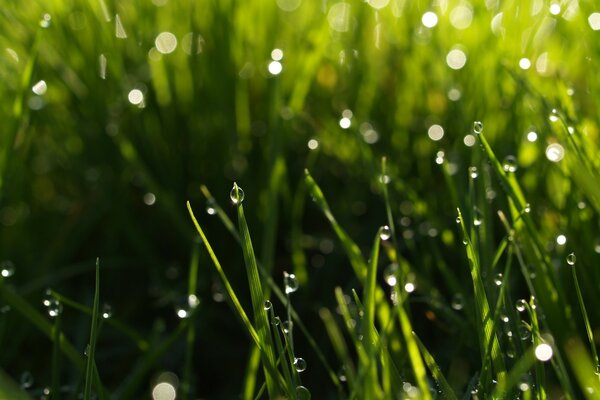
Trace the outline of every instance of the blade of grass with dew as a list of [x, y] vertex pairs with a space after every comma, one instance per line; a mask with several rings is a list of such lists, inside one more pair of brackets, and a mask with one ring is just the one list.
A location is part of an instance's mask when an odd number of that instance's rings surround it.
[[508, 371], [506, 378], [503, 382], [499, 382], [492, 395], [493, 399], [505, 398], [513, 388], [517, 386], [523, 375], [527, 373], [536, 362], [532, 346], [525, 351], [525, 352], [521, 358], [516, 362], [510, 371]]
[[[579, 304], [583, 318], [586, 331], [591, 350], [594, 363], [595, 363], [597, 372], [600, 367], [600, 363], [594, 338], [593, 332], [591, 327], [590, 322], [581, 291], [579, 283], [577, 276], [575, 260], [573, 258], [571, 267], [572, 271], [573, 280]], [[573, 253], [567, 257], [575, 257]]]
[[278, 384], [279, 378], [275, 373], [275, 360], [269, 322], [264, 311], [264, 306], [265, 298], [263, 292], [260, 278], [248, 227], [245, 217], [242, 203], [241, 193], [239, 187], [234, 182], [232, 198], [235, 200], [237, 211], [240, 235], [250, 290], [254, 316], [257, 332], [260, 341], [262, 350], [262, 357], [268, 393], [271, 398], [275, 398], [280, 391]]
[[573, 337], [566, 342], [565, 347], [565, 353], [574, 372], [574, 374], [585, 397], [589, 400], [597, 399], [600, 392], [600, 381], [596, 373], [596, 368], [585, 347], [581, 340], [577, 337]]
[[[336, 386], [338, 390], [341, 390], [341, 384], [336, 374], [331, 367], [327, 359], [314, 338], [292, 305], [290, 305], [290, 311], [293, 321], [299, 327], [309, 344], [314, 350], [320, 361], [327, 371], [331, 380]], [[241, 245], [240, 236], [232, 222], [211, 194], [207, 187], [202, 184], [201, 190], [206, 199], [207, 203], [214, 209], [215, 213], [219, 218], [227, 230], [232, 236], [237, 243]], [[257, 263], [261, 277], [282, 304], [286, 304], [286, 296], [268, 273], [264, 269], [258, 260]]]
[[[93, 370], [95, 362], [95, 351], [98, 332], [98, 324], [100, 316], [99, 306], [100, 288], [100, 263], [99, 258], [96, 260], [95, 281], [95, 289], [93, 303], [91, 328], [87, 351], [87, 359], [85, 377], [84, 400], [91, 400], [93, 378]], [[101, 388], [96, 388], [99, 393]]]
[[[183, 399], [187, 399], [190, 397], [192, 382], [194, 345], [196, 333], [195, 324], [191, 322], [188, 326], [186, 338], [186, 350], [184, 362], [184, 367], [182, 383], [182, 395]], [[199, 261], [199, 245], [194, 240], [192, 247], [192, 251], [190, 261], [188, 284], [188, 305], [192, 310], [191, 317], [193, 318], [196, 314], [195, 309], [199, 306], [199, 301], [196, 294], [197, 288]]]
[[467, 257], [469, 261], [474, 290], [476, 307], [479, 315], [479, 322], [478, 327], [479, 329], [480, 343], [482, 351], [482, 366], [489, 362], [483, 357], [489, 341], [493, 341], [491, 355], [491, 362], [498, 377], [498, 381], [503, 379], [506, 371], [498, 339], [493, 329], [493, 323], [491, 319], [489, 304], [485, 291], [484, 285], [480, 273], [479, 260], [468, 235], [460, 209], [458, 209], [458, 216], [461, 229], [463, 234], [466, 250]]
[[444, 399], [449, 400], [456, 400], [457, 398], [454, 392], [449, 384], [446, 379], [434, 358], [422, 342], [413, 331], [413, 335], [427, 366], [431, 372], [433, 377], [437, 384], [440, 394]]
[[287, 391], [287, 395], [293, 398], [295, 397], [295, 390], [296, 386], [292, 369], [293, 361], [290, 356], [290, 362], [285, 363], [286, 347], [289, 349], [287, 345], [284, 347], [281, 337], [282, 333], [285, 339], [285, 333], [282, 328], [280, 331], [281, 324], [280, 320], [276, 318], [272, 306], [267, 311], [269, 314], [269, 318], [273, 327], [272, 331], [275, 341], [278, 357], [281, 361], [281, 367], [285, 379]]
[[32, 400], [32, 397], [25, 391], [8, 375], [0, 368], [0, 399], [23, 400]]
[[226, 290], [237, 312], [255, 344], [261, 348], [261, 342], [256, 331], [248, 319], [247, 315], [237, 297], [215, 254], [199, 224], [188, 200], [187, 206], [190, 216], [202, 241], [206, 248]]
[[351, 357], [350, 357], [348, 348], [345, 340], [331, 312], [326, 308], [320, 308], [319, 313], [320, 317], [324, 324], [334, 350], [345, 371], [346, 380], [351, 388], [355, 382], [355, 367]]
[[62, 316], [62, 312], [59, 312], [54, 319], [53, 332], [53, 340], [52, 363], [52, 379], [51, 394], [53, 399], [59, 398], [60, 382], [61, 360], [60, 341]]

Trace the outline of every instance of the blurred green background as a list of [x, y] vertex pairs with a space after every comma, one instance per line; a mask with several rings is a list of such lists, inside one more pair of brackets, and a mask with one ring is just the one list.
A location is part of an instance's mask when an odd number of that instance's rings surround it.
[[[174, 310], [186, 295], [191, 251], [199, 246], [184, 203], [189, 200], [242, 301], [250, 304], [241, 249], [216, 217], [206, 214], [200, 186], [205, 184], [225, 211], [234, 218], [228, 195], [234, 180], [246, 191], [244, 203], [257, 256], [279, 284], [284, 270], [296, 273], [302, 285], [292, 301], [328, 354], [332, 353], [317, 313], [320, 307], [334, 307], [334, 287], [357, 288], [344, 253], [322, 215], [304, 193], [303, 170], [309, 167], [342, 225], [367, 254], [374, 233], [386, 220], [379, 187], [381, 157], [387, 155], [392, 203], [397, 220], [401, 252], [416, 277], [417, 290], [413, 298], [413, 324], [445, 371], [453, 368], [452, 384], [463, 389], [480, 362], [470, 314], [457, 312], [449, 321], [435, 316], [431, 303], [449, 304], [455, 293], [471, 293], [468, 267], [456, 225], [455, 191], [459, 203], [467, 197], [467, 168], [478, 165], [485, 178], [483, 198], [489, 205], [489, 250], [504, 231], [493, 210], [507, 206], [498, 182], [487, 168], [472, 131], [474, 120], [484, 121], [485, 132], [499, 158], [514, 156], [516, 171], [552, 260], [574, 251], [586, 266], [582, 287], [594, 327], [600, 321], [598, 288], [598, 210], [587, 187], [598, 183], [574, 178], [573, 164], [552, 159], [567, 147], [560, 127], [549, 118], [553, 110], [581, 136], [580, 149], [591, 165], [598, 166], [598, 113], [600, 97], [600, 14], [590, 1], [408, 1], [404, 0], [340, 1], [321, 0], [223, 1], [5, 0], [0, 15], [0, 258], [15, 274], [3, 281], [40, 312], [47, 287], [88, 306], [92, 304], [95, 257], [101, 257], [101, 301], [112, 306], [113, 316], [151, 342], [167, 336], [179, 323]], [[240, 395], [250, 342], [227, 302], [205, 250], [201, 250], [198, 283], [200, 310], [194, 320], [197, 331], [192, 394], [207, 398], [232, 398]], [[51, 384], [52, 342], [16, 311], [4, 306], [0, 319], [0, 366], [18, 382], [24, 372], [34, 376], [31, 394]], [[95, 358], [106, 388], [116, 390], [134, 369], [141, 351], [119, 331], [104, 326]], [[334, 397], [336, 392], [300, 334], [296, 346], [310, 365], [302, 377], [316, 399]], [[152, 375], [166, 370], [181, 374], [185, 342], [178, 341], [147, 370], [135, 396], [149, 397]], [[65, 306], [62, 325], [67, 336], [82, 353], [89, 335], [89, 316]], [[80, 372], [67, 365], [62, 370], [62, 382], [76, 386]], [[525, 291], [523, 282], [514, 282], [515, 299]], [[441, 162], [448, 164], [450, 181], [442, 174]], [[555, 243], [560, 234], [566, 235], [566, 244]], [[565, 147], [547, 149], [554, 142]]]

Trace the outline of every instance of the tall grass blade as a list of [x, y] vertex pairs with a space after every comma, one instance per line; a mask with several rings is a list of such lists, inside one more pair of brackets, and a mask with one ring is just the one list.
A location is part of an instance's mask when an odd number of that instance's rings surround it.
[[[95, 366], [95, 352], [98, 333], [98, 327], [100, 315], [99, 307], [100, 289], [100, 263], [99, 258], [96, 260], [95, 281], [95, 288], [92, 312], [92, 319], [90, 337], [86, 353], [87, 355], [86, 371], [85, 376], [84, 400], [90, 400], [92, 395], [93, 373]], [[99, 387], [96, 391], [100, 392]]]
[[427, 366], [431, 372], [434, 379], [438, 387], [439, 392], [443, 399], [450, 400], [456, 400], [457, 398], [453, 390], [447, 381], [441, 370], [436, 362], [434, 358], [422, 342], [413, 331], [413, 335]]

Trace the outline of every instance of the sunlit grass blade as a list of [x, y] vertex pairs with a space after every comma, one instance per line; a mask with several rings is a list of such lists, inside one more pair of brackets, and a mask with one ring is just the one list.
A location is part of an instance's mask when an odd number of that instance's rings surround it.
[[280, 391], [278, 384], [279, 377], [275, 375], [275, 361], [269, 323], [264, 308], [265, 299], [260, 278], [248, 227], [245, 217], [242, 203], [243, 199], [243, 195], [236, 183], [234, 183], [232, 198], [237, 207], [238, 220], [240, 235], [250, 290], [255, 322], [258, 336], [261, 344], [263, 364], [269, 396], [272, 398], [276, 397]]
[[455, 394], [442, 372], [434, 358], [425, 346], [413, 331], [413, 335], [427, 366], [431, 372], [433, 377], [437, 384], [439, 392], [443, 399], [450, 400], [456, 400], [457, 398]]
[[[533, 347], [529, 347], [524, 353], [522, 357], [518, 360], [507, 374], [506, 379], [498, 384], [492, 395], [492, 398], [504, 398], [518, 385], [522, 378], [531, 368], [535, 364], [536, 360]], [[526, 388], [525, 392], [531, 390], [531, 388]]]
[[[95, 362], [95, 352], [98, 333], [98, 327], [100, 316], [99, 306], [100, 290], [100, 263], [99, 258], [96, 260], [95, 281], [95, 288], [92, 312], [92, 319], [90, 337], [86, 351], [87, 358], [85, 378], [84, 399], [86, 400], [90, 400], [92, 395], [93, 373]], [[101, 388], [96, 388], [99, 393]]]
[[52, 380], [51, 397], [55, 399], [59, 398], [61, 366], [61, 361], [60, 340], [61, 330], [62, 314], [63, 313], [59, 312], [54, 319], [53, 332], [53, 341], [52, 364]]
[[476, 252], [471, 243], [471, 241], [466, 229], [462, 215], [459, 208], [458, 213], [458, 219], [462, 232], [474, 288], [475, 301], [479, 319], [478, 325], [480, 340], [480, 346], [482, 350], [482, 365], [488, 364], [488, 360], [484, 359], [485, 351], [490, 341], [492, 341], [491, 361], [499, 381], [503, 379], [506, 371], [504, 364], [498, 339], [495, 333], [491, 314], [489, 304], [480, 272], [479, 260]]
[[[189, 399], [192, 387], [193, 361], [194, 352], [193, 352], [196, 334], [195, 325], [194, 323], [189, 323], [186, 338], [186, 349], [183, 374], [181, 386], [183, 398]], [[188, 305], [191, 309], [191, 313], [190, 317], [193, 318], [196, 314], [196, 310], [200, 302], [196, 294], [197, 290], [199, 259], [199, 245], [195, 241], [193, 244], [189, 270], [187, 299]]]
[[576, 337], [569, 339], [565, 345], [565, 353], [572, 368], [584, 396], [589, 400], [597, 399], [600, 392], [600, 381], [596, 372], [596, 367], [594, 364], [580, 339]]
[[574, 254], [570, 254], [568, 257], [568, 263], [572, 263], [572, 274], [576, 292], [579, 304], [583, 318], [592, 354], [592, 357], [596, 367], [595, 367], [597, 372], [600, 373], [600, 362], [593, 333], [590, 322], [581, 291], [579, 283], [577, 276]]
[[344, 375], [350, 387], [354, 386], [355, 380], [355, 367], [351, 357], [344, 337], [333, 317], [333, 316], [329, 310], [325, 308], [321, 308], [319, 314], [325, 326], [327, 332], [336, 354], [341, 363], [344, 370]]
[[0, 369], [0, 398], [4, 399], [19, 400], [32, 400], [28, 393], [23, 390], [17, 383], [13, 381], [11, 377], [7, 375], [4, 371]]

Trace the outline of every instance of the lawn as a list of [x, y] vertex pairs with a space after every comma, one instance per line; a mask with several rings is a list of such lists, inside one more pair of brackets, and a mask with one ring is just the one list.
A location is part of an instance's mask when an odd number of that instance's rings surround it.
[[418, 399], [599, 399], [600, 277], [600, 7], [592, 2], [462, 0], [232, 1], [6, 0], [0, 15], [0, 322], [0, 399]]

